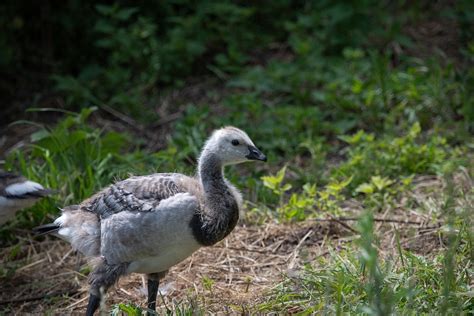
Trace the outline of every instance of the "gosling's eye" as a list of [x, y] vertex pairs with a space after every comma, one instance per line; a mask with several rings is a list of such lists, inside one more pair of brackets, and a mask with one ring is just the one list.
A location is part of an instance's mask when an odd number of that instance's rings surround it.
[[236, 139], [234, 139], [231, 141], [232, 145], [237, 146], [240, 144], [238, 140]]

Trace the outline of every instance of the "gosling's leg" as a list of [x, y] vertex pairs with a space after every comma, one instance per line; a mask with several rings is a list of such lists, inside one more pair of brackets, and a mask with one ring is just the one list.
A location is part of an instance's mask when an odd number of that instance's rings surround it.
[[148, 302], [147, 306], [149, 311], [147, 312], [147, 316], [156, 315], [155, 310], [156, 312], [156, 303], [159, 285], [159, 281], [166, 275], [167, 271], [163, 271], [165, 272], [155, 273], [147, 275], [148, 300]]
[[125, 274], [128, 264], [124, 264], [110, 265], [105, 262], [105, 259], [101, 258], [96, 264], [93, 270], [89, 275], [90, 291], [89, 301], [86, 313], [86, 316], [93, 316], [96, 311], [100, 306], [102, 298], [107, 291], [121, 276]]
[[89, 297], [89, 300], [86, 313], [86, 316], [93, 316], [96, 310], [99, 308], [101, 299], [100, 296], [95, 295], [91, 293]]
[[[147, 282], [148, 294], [148, 302], [147, 306], [149, 310], [153, 311], [157, 310], [156, 309], [156, 304], [157, 296], [159, 285], [159, 279], [148, 278]], [[148, 310], [147, 314], [148, 316], [150, 315], [154, 315], [149, 311]]]

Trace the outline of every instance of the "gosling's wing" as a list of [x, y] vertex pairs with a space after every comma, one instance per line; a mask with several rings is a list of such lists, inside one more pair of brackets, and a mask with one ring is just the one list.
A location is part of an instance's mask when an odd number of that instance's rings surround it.
[[22, 176], [7, 172], [2, 171], [0, 174], [0, 225], [12, 218], [16, 211], [33, 205], [37, 200], [50, 194], [51, 190], [45, 188], [40, 184], [29, 180]]
[[45, 197], [51, 193], [51, 190], [45, 188], [40, 184], [36, 182], [29, 180], [22, 176], [7, 172], [0, 172], [0, 196], [5, 198], [14, 199], [32, 199]]
[[200, 205], [198, 199], [189, 193], [179, 193], [161, 201], [160, 204], [146, 212], [134, 212], [126, 211], [113, 214], [101, 221], [101, 248], [100, 252], [110, 264], [129, 263], [142, 259], [163, 256], [162, 264], [164, 268], [182, 260], [200, 247], [193, 237], [192, 226], [192, 218], [198, 214]]
[[131, 177], [118, 183], [120, 187], [134, 194], [137, 198], [148, 201], [155, 204], [159, 203], [161, 200], [166, 199], [178, 193], [182, 193], [186, 191], [184, 184], [187, 181], [192, 181], [192, 179], [181, 174], [173, 173], [159, 173], [143, 176], [139, 176]]
[[181, 175], [177, 174], [155, 174], [147, 176], [132, 177], [109, 186], [82, 204], [88, 210], [99, 215], [103, 219], [114, 214], [122, 212], [149, 212], [155, 210], [162, 200], [169, 198], [177, 194], [186, 192], [185, 188], [181, 183]]

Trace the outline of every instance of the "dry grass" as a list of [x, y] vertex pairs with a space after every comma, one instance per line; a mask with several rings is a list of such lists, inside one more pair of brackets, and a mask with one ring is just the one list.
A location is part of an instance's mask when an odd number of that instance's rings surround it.
[[[160, 287], [167, 305], [182, 301], [199, 301], [200, 305], [204, 304], [207, 310], [214, 311], [240, 312], [250, 308], [262, 298], [264, 294], [290, 270], [295, 269], [301, 265], [300, 250], [305, 249], [305, 260], [311, 260], [320, 255], [325, 255], [324, 244], [328, 238], [339, 238], [341, 232], [331, 223], [306, 223], [304, 224], [284, 225], [268, 224], [264, 226], [240, 226], [226, 239], [213, 247], [202, 249], [180, 264], [174, 267], [164, 280]], [[13, 275], [0, 285], [1, 292], [0, 299], [3, 311], [13, 311], [17, 314], [54, 312], [61, 314], [70, 314], [84, 312], [87, 302], [87, 277], [78, 271], [86, 263], [85, 258], [73, 252], [67, 243], [51, 238], [39, 242], [28, 238], [21, 241], [20, 250], [15, 259], [7, 263], [12, 268], [18, 267]], [[142, 306], [146, 305], [145, 285], [141, 275], [131, 275], [121, 279], [117, 285], [109, 291], [107, 303], [110, 305], [121, 302], [132, 302]], [[6, 259], [14, 247], [2, 249], [2, 257]], [[212, 280], [212, 286], [203, 286], [203, 277]]]
[[[314, 262], [317, 257], [329, 255], [341, 249], [352, 247], [351, 241], [357, 238], [353, 218], [328, 218], [324, 220], [311, 220], [296, 224], [277, 224], [271, 223], [261, 226], [239, 226], [227, 239], [212, 247], [202, 249], [180, 264], [174, 267], [159, 286], [165, 301], [159, 300], [161, 310], [182, 303], [188, 306], [197, 306], [209, 312], [239, 314], [254, 310], [256, 305], [265, 301], [266, 294], [287, 275], [294, 275], [305, 263]], [[84, 312], [87, 304], [87, 276], [80, 272], [86, 265], [85, 258], [72, 251], [67, 243], [53, 238], [37, 241], [24, 231], [19, 245], [1, 249], [2, 266], [15, 272], [0, 283], [0, 312], [19, 314], [32, 313], [75, 314]], [[382, 255], [389, 256], [396, 254], [396, 233], [400, 236], [401, 247], [426, 256], [431, 256], [443, 248], [444, 242], [439, 233], [439, 225], [430, 213], [430, 205], [436, 203], [435, 195], [443, 190], [443, 181], [434, 177], [418, 177], [413, 190], [399, 200], [399, 204], [391, 205], [377, 215], [376, 230], [381, 239], [379, 247]], [[116, 286], [109, 291], [107, 305], [130, 302], [146, 307], [146, 289], [144, 279], [139, 274], [122, 278]], [[347, 216], [357, 215], [363, 208], [355, 201], [347, 201]], [[412, 209], [406, 206], [408, 197], [415, 204]]]

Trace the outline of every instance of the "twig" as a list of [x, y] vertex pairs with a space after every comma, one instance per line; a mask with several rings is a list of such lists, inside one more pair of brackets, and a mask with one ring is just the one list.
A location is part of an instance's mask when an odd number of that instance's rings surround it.
[[272, 253], [271, 249], [266, 251], [250, 249], [241, 247], [230, 247], [232, 246], [226, 247], [216, 246], [213, 248], [223, 248], [236, 251], [240, 251], [253, 252], [257, 253], [266, 254]]
[[69, 305], [65, 308], [66, 310], [71, 309], [71, 308], [76, 306], [87, 300], [90, 297], [88, 296], [84, 296], [83, 298]]
[[[421, 225], [425, 223], [418, 221], [405, 220], [393, 219], [378, 218], [374, 218], [374, 221], [377, 222], [396, 223], [404, 224]], [[354, 221], [359, 220], [358, 218], [341, 218], [341, 220]]]
[[102, 104], [100, 107], [101, 109], [122, 121], [128, 125], [133, 129], [135, 130], [147, 139], [151, 140], [155, 140], [155, 138], [153, 134], [145, 127], [132, 118], [120, 112], [105, 104]]
[[33, 266], [43, 262], [47, 260], [48, 259], [44, 258], [39, 260], [24, 266], [16, 270], [16, 272], [19, 272], [27, 269]]
[[175, 113], [174, 113], [160, 119], [154, 124], [151, 126], [155, 128], [156, 127], [170, 123], [178, 119], [182, 116], [183, 112], [184, 111], [179, 111]]
[[61, 259], [58, 264], [58, 266], [62, 265], [62, 264], [67, 257], [74, 251], [75, 251], [72, 247]]
[[140, 125], [133, 119], [120, 112], [105, 104], [102, 104], [100, 107], [101, 109], [115, 117], [126, 123], [131, 127], [142, 133], [146, 132], [144, 128]]
[[132, 294], [121, 287], [118, 289], [127, 295], [130, 296], [132, 296]]
[[321, 257], [325, 256], [331, 253], [331, 251], [326, 251], [314, 257], [310, 260], [304, 261], [303, 264], [309, 264], [313, 262], [317, 259]]
[[343, 222], [341, 219], [333, 217], [332, 215], [329, 215], [333, 221], [337, 222], [338, 223], [342, 226], [354, 233], [356, 234], [360, 233], [358, 231], [353, 228], [349, 225]]
[[299, 242], [295, 248], [292, 253], [288, 258], [287, 261], [291, 256], [292, 258], [292, 259], [288, 265], [288, 269], [290, 270], [293, 269], [293, 268], [295, 264], [298, 251], [301, 246], [308, 237], [313, 234], [313, 230], [309, 230], [305, 235]]

